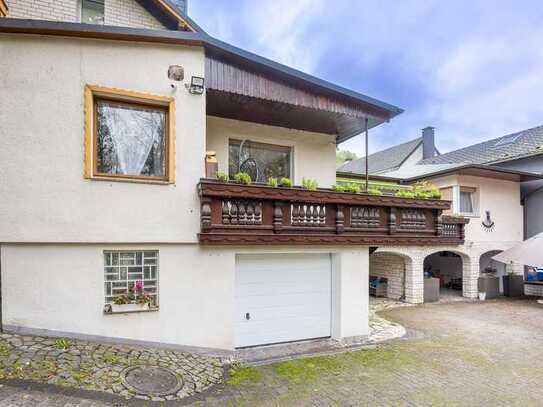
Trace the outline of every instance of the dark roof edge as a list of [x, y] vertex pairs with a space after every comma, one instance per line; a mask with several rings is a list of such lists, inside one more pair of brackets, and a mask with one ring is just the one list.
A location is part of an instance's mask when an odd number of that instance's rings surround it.
[[96, 39], [106, 39], [126, 41], [138, 41], [156, 43], [168, 43], [188, 45], [204, 45], [205, 34], [184, 31], [162, 30], [146, 29], [99, 25], [86, 24], [82, 23], [62, 22], [28, 19], [0, 18], [0, 33], [30, 34], [74, 37], [78, 37]]
[[357, 92], [332, 83], [279, 63], [234, 46], [207, 35], [207, 45], [212, 48], [215, 47], [221, 50], [229, 52], [247, 60], [270, 68], [292, 77], [303, 80], [323, 89], [344, 95], [361, 102], [371, 104], [389, 112], [391, 118], [405, 111], [398, 107]]
[[190, 45], [202, 45], [207, 48], [218, 49], [254, 63], [261, 65], [295, 79], [302, 80], [327, 91], [342, 95], [363, 103], [372, 105], [389, 112], [389, 120], [404, 111], [400, 108], [359, 93], [328, 82], [236, 47], [216, 39], [203, 32], [194, 33], [190, 32], [145, 29], [63, 22], [41, 20], [0, 18], [0, 32], [11, 33], [52, 35], [102, 39], [167, 43]]
[[524, 176], [528, 178], [537, 179], [543, 179], [543, 174], [540, 174], [522, 171], [515, 170], [492, 166], [479, 164], [466, 164], [461, 166], [435, 171], [437, 172], [429, 173], [409, 178], [403, 178], [402, 181], [405, 182], [410, 182], [428, 178], [434, 178], [438, 176], [454, 173], [460, 171], [467, 169], [479, 169], [494, 172], [510, 174]]
[[191, 27], [197, 32], [205, 34], [207, 33], [193, 20], [189, 17], [187, 13], [186, 13], [176, 5], [170, 1], [168, 0], [163, 0], [163, 3], [164, 2], [183, 18], [188, 24]]

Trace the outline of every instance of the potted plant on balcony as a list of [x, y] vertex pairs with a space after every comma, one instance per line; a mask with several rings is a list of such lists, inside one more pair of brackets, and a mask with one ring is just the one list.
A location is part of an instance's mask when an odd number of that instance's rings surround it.
[[519, 297], [523, 295], [524, 289], [524, 275], [514, 274], [513, 272], [509, 272], [509, 273], [503, 276], [503, 292], [505, 296], [510, 297]]
[[144, 291], [142, 280], [137, 280], [134, 285], [128, 288], [127, 293], [121, 294], [116, 297], [111, 305], [111, 312], [125, 312], [144, 311], [149, 309], [152, 298]]

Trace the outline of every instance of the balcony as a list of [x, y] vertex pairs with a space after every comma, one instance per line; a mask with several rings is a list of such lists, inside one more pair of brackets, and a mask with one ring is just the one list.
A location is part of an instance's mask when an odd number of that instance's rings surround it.
[[201, 244], [213, 245], [459, 245], [464, 243], [464, 227], [467, 219], [441, 215], [442, 211], [450, 209], [450, 201], [425, 199], [414, 199], [340, 192], [324, 189], [310, 191], [296, 187], [290, 188], [222, 183], [215, 180], [202, 179], [198, 185], [201, 202], [201, 232], [198, 237]]

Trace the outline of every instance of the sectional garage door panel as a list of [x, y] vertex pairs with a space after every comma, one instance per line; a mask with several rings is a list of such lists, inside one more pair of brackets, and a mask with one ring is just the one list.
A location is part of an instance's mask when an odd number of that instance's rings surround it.
[[236, 347], [252, 346], [330, 336], [331, 306], [331, 263], [329, 254], [260, 254], [258, 255], [238, 255], [236, 259], [235, 333], [236, 337]]

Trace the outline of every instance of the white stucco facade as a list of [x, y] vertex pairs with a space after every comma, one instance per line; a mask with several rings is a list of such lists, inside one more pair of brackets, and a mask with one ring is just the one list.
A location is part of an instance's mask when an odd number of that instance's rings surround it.
[[335, 136], [276, 127], [209, 116], [207, 120], [207, 145], [208, 149], [216, 152], [220, 171], [228, 173], [228, 147], [230, 139], [243, 140], [286, 146], [292, 149], [293, 172], [295, 176], [291, 177], [295, 184], [300, 185], [303, 177], [317, 180], [319, 187], [328, 188], [335, 183], [335, 176], [336, 163], [335, 159], [336, 149]]
[[[3, 323], [10, 329], [46, 331], [50, 334], [114, 338], [217, 350], [233, 350], [235, 341], [233, 328], [234, 304], [235, 263], [236, 254], [257, 253], [330, 253], [332, 257], [332, 337], [337, 340], [368, 335], [368, 248], [309, 247], [303, 248], [205, 248], [195, 244], [177, 245], [118, 245], [58, 244], [44, 245], [22, 244], [2, 244], [1, 251], [3, 296], [2, 297]], [[157, 311], [128, 314], [103, 314], [104, 298], [103, 250], [159, 250], [159, 307]]]
[[[170, 65], [183, 65], [186, 78], [205, 75], [204, 48], [27, 35], [2, 35], [0, 39], [0, 53], [10, 63], [0, 64], [0, 138], [4, 141], [0, 153], [0, 195], [9, 198], [0, 200], [0, 249], [3, 323], [7, 328], [53, 334], [121, 339], [230, 351], [234, 346], [233, 316], [236, 253], [330, 253], [332, 260], [332, 308], [331, 336], [337, 340], [368, 335], [368, 250], [364, 247], [283, 247], [279, 248], [253, 247], [225, 248], [200, 246], [196, 238], [200, 228], [200, 202], [196, 187], [204, 172], [205, 151], [216, 150], [222, 170], [227, 163], [228, 138], [243, 138], [293, 147], [294, 181], [300, 184], [302, 177], [316, 179], [323, 188], [335, 183], [335, 144], [332, 136], [222, 119], [205, 116], [205, 95], [191, 95], [181, 83], [174, 91], [166, 74]], [[175, 98], [175, 184], [154, 184], [84, 179], [84, 87], [88, 84]], [[129, 314], [104, 314], [104, 250], [156, 250], [159, 254], [159, 307], [157, 311]]]

